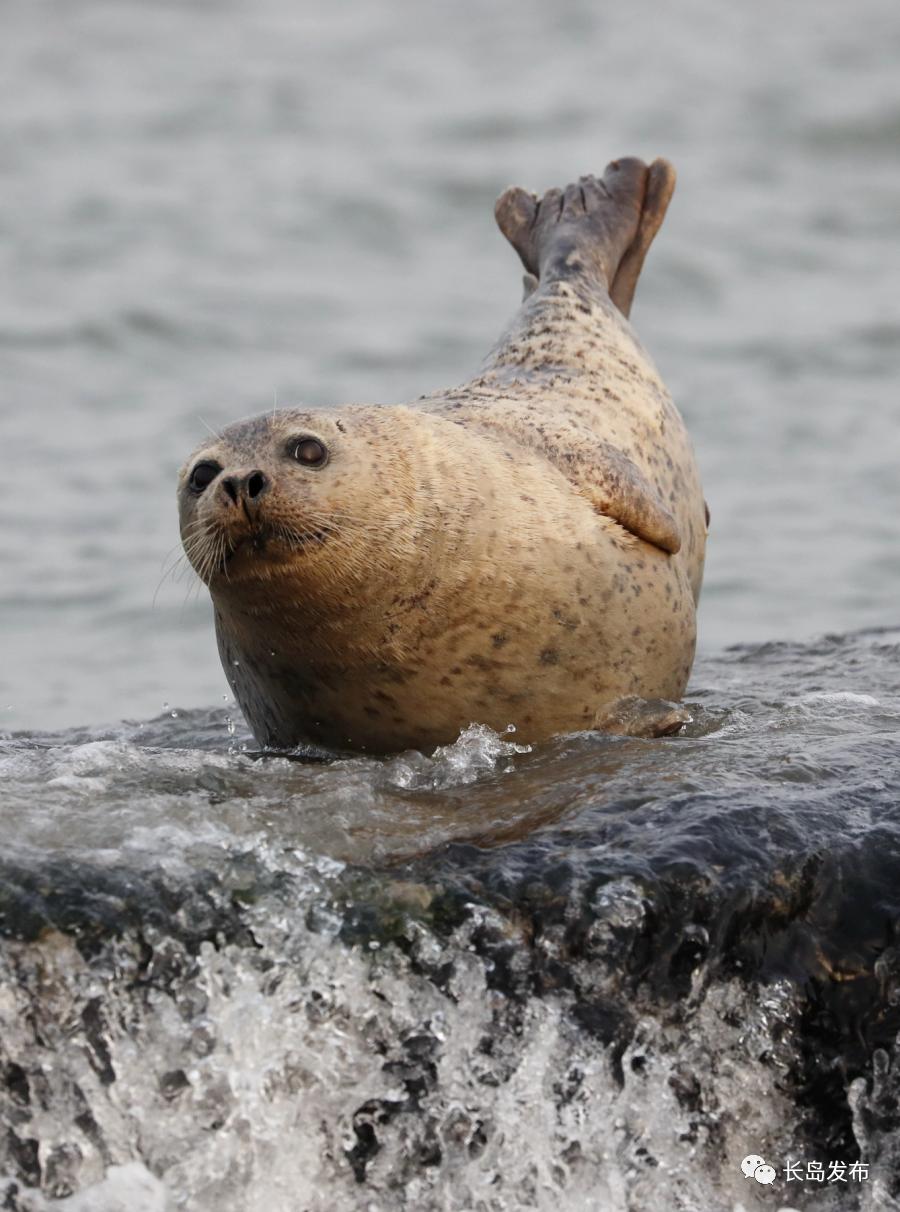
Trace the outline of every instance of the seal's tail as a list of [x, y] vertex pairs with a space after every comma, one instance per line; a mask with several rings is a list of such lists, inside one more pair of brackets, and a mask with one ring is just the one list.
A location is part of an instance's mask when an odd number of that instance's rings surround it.
[[625, 158], [609, 164], [601, 180], [588, 175], [563, 190], [551, 189], [540, 199], [517, 186], [506, 191], [498, 200], [494, 211], [500, 229], [518, 253], [527, 272], [541, 283], [579, 278], [591, 286], [601, 286], [626, 317], [630, 312], [635, 288], [647, 252], [663, 220], [675, 186], [675, 170], [669, 162], [658, 158], [649, 167], [637, 158]]

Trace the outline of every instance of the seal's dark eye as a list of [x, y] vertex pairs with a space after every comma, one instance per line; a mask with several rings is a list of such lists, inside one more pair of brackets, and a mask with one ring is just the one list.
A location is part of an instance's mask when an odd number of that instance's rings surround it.
[[216, 462], [206, 461], [197, 464], [192, 471], [189, 480], [189, 487], [194, 493], [201, 494], [221, 472], [221, 468]]
[[328, 453], [324, 444], [317, 439], [310, 437], [299, 439], [293, 447], [293, 457], [301, 464], [307, 466], [316, 466], [321, 465], [325, 462]]

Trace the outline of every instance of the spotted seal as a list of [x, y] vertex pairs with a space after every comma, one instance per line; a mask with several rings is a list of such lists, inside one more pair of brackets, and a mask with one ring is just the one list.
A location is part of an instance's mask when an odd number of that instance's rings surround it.
[[691, 445], [677, 409], [627, 319], [644, 257], [665, 213], [675, 180], [671, 165], [628, 158], [540, 198], [521, 189], [509, 189], [496, 204], [497, 223], [519, 254], [526, 272], [526, 296], [511, 325], [474, 379], [406, 405], [278, 410], [233, 425], [191, 455], [181, 472], [178, 490], [183, 548], [212, 595], [220, 654], [229, 682], [257, 740], [282, 749], [308, 740], [339, 748], [385, 752], [450, 742], [473, 720], [501, 730], [512, 723], [526, 742], [583, 728], [636, 728], [622, 702], [680, 699], [691, 669], [708, 519]]

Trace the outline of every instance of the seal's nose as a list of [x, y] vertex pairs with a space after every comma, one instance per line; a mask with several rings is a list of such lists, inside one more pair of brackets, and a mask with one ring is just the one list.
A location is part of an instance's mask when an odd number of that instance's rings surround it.
[[259, 470], [254, 470], [244, 479], [244, 490], [247, 496], [251, 499], [255, 499], [261, 495], [267, 489], [269, 481], [263, 472]]
[[260, 469], [255, 469], [245, 474], [237, 474], [224, 477], [221, 484], [222, 490], [235, 506], [241, 503], [247, 505], [253, 505], [269, 486], [269, 479]]

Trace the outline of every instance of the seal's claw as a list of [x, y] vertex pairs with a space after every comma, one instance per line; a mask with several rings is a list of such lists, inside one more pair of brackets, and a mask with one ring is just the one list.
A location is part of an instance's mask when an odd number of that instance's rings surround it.
[[636, 157], [625, 157], [609, 163], [604, 173], [602, 183], [608, 193], [610, 199], [635, 211], [640, 212], [646, 187], [647, 167], [644, 161]]
[[609, 199], [609, 193], [602, 181], [598, 181], [592, 173], [578, 178], [585, 200], [585, 209], [596, 207], [603, 201]]
[[564, 209], [564, 195], [563, 190], [554, 187], [546, 191], [538, 206], [538, 214], [536, 222], [538, 226], [545, 230], [557, 223], [563, 217]]
[[567, 185], [563, 197], [563, 215], [568, 218], [578, 218], [584, 215], [586, 211], [586, 203], [585, 196], [579, 183]]

